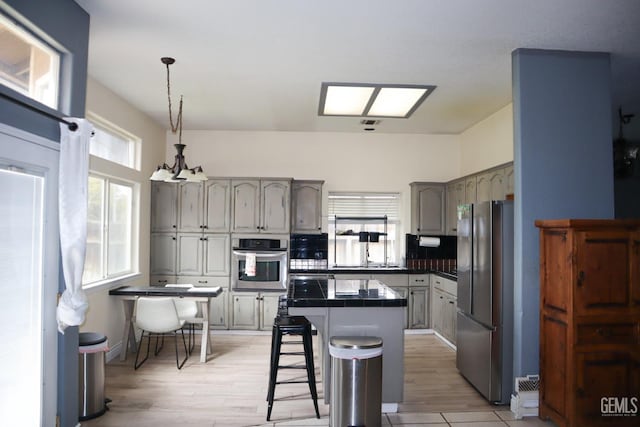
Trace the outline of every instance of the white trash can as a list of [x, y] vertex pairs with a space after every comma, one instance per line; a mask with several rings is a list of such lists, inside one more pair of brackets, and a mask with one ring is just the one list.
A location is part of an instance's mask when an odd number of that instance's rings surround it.
[[330, 338], [329, 352], [331, 359], [330, 427], [380, 427], [382, 414], [382, 339], [378, 337], [356, 336], [337, 336]]
[[105, 383], [105, 353], [108, 349], [107, 336], [97, 333], [85, 332], [79, 334], [79, 420], [82, 421], [91, 419], [103, 415], [107, 409], [104, 391]]

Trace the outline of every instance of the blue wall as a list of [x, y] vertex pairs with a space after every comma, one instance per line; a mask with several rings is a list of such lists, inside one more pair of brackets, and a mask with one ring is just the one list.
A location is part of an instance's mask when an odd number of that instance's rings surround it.
[[515, 210], [515, 263], [514, 376], [539, 373], [539, 234], [533, 222], [537, 219], [580, 218], [614, 218], [614, 208], [610, 71], [609, 54], [519, 49], [512, 53], [514, 124]]
[[[47, 110], [58, 115], [84, 117], [86, 92], [89, 27], [89, 15], [76, 3], [72, 0], [0, 0], [0, 8], [17, 22], [41, 36], [62, 53], [59, 112]], [[62, 427], [76, 426], [78, 421], [78, 327], [66, 329], [64, 336], [58, 333], [58, 412]], [[3, 123], [55, 141], [59, 141], [59, 124], [55, 121], [19, 106], [0, 97], [0, 119]], [[5, 87], [0, 84], [0, 91], [44, 109], [48, 109]], [[59, 292], [64, 289], [62, 278], [59, 284]], [[47, 420], [47, 425], [51, 424], [52, 420]]]

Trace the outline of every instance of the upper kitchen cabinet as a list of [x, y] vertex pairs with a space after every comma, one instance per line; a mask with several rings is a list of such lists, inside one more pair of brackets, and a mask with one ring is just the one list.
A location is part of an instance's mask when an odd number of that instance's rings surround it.
[[204, 183], [204, 232], [229, 232], [231, 228], [231, 181], [222, 179], [210, 179]]
[[218, 179], [211, 179], [203, 183], [182, 183], [178, 185], [178, 232], [230, 232], [230, 180]]
[[471, 204], [476, 203], [477, 199], [476, 200], [477, 186], [477, 176], [472, 176], [465, 179], [465, 204]]
[[457, 207], [460, 205], [465, 204], [465, 179], [449, 182], [446, 186], [446, 199], [447, 203], [446, 226], [446, 235], [457, 235]]
[[410, 184], [411, 190], [411, 229], [413, 234], [444, 234], [445, 230], [445, 184], [439, 183], [414, 182]]
[[151, 232], [175, 232], [177, 228], [178, 192], [178, 186], [172, 183], [153, 181], [151, 184]]
[[317, 233], [321, 233], [322, 229], [322, 189], [324, 181], [310, 181], [294, 180], [291, 185], [292, 203], [291, 202], [292, 218], [292, 233], [308, 234]]
[[177, 185], [178, 189], [178, 230], [182, 232], [195, 232], [202, 231], [203, 221], [203, 188], [202, 183], [185, 182]]
[[512, 164], [505, 167], [504, 169], [505, 193], [505, 197], [514, 195], [514, 168], [513, 164]]
[[242, 233], [289, 233], [290, 227], [290, 205], [291, 179], [274, 179], [264, 180], [256, 179], [254, 180], [232, 180], [232, 231]]
[[504, 200], [506, 196], [506, 188], [504, 174], [504, 168], [496, 169], [485, 172], [477, 176], [476, 185], [476, 201], [481, 202], [493, 200]]

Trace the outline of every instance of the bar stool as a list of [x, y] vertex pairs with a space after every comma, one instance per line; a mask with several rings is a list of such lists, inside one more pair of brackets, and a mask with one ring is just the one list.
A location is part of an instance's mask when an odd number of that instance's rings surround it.
[[[290, 316], [286, 314], [280, 314], [275, 318], [272, 333], [270, 374], [267, 399], [268, 403], [268, 410], [266, 420], [269, 422], [273, 406], [275, 388], [277, 384], [296, 383], [308, 383], [317, 418], [320, 418], [317, 400], [318, 399], [315, 378], [315, 372], [312, 345], [312, 334], [311, 323], [303, 316]], [[277, 381], [278, 369], [306, 369], [307, 376], [307, 380], [289, 380]], [[297, 356], [304, 356], [305, 361], [304, 365], [300, 363], [288, 365], [280, 365], [280, 355]], [[291, 351], [287, 352], [281, 351], [283, 345], [292, 345], [294, 344], [303, 345], [303, 351]], [[297, 336], [301, 337], [301, 341], [283, 340], [284, 336]]]

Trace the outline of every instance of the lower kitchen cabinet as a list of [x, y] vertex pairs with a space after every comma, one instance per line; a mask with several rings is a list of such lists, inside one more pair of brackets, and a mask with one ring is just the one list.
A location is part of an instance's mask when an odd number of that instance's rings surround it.
[[408, 323], [408, 329], [423, 329], [431, 327], [430, 316], [430, 280], [428, 274], [413, 274], [409, 276], [408, 282], [409, 286], [407, 299]]
[[168, 284], [176, 283], [176, 276], [155, 275], [151, 275], [150, 278], [149, 285], [152, 286], [162, 286], [162, 287]]
[[280, 292], [231, 292], [231, 329], [262, 330], [269, 330], [273, 325], [273, 321], [277, 313], [279, 296], [285, 294]]
[[412, 329], [424, 329], [430, 327], [429, 314], [429, 294], [430, 286], [425, 287], [410, 287], [409, 290], [408, 300], [409, 322], [408, 328]]
[[[402, 298], [406, 298], [407, 300], [407, 308], [408, 308], [409, 304], [409, 300], [408, 296], [409, 290], [407, 287], [397, 287], [393, 286], [395, 287], [391, 287], [394, 291], [398, 293]], [[409, 327], [409, 310], [407, 309], [405, 314], [404, 325], [404, 329], [408, 329]]]
[[191, 284], [197, 287], [221, 287], [223, 291], [219, 296], [210, 300], [209, 321], [211, 329], [229, 329], [229, 287], [230, 281], [229, 277], [187, 276], [178, 276], [175, 283], [182, 284]]
[[431, 304], [432, 310], [431, 314], [432, 328], [451, 343], [455, 345], [456, 341], [456, 322], [457, 300], [456, 294], [457, 283], [452, 280], [446, 279], [436, 275], [432, 275], [432, 302]]

